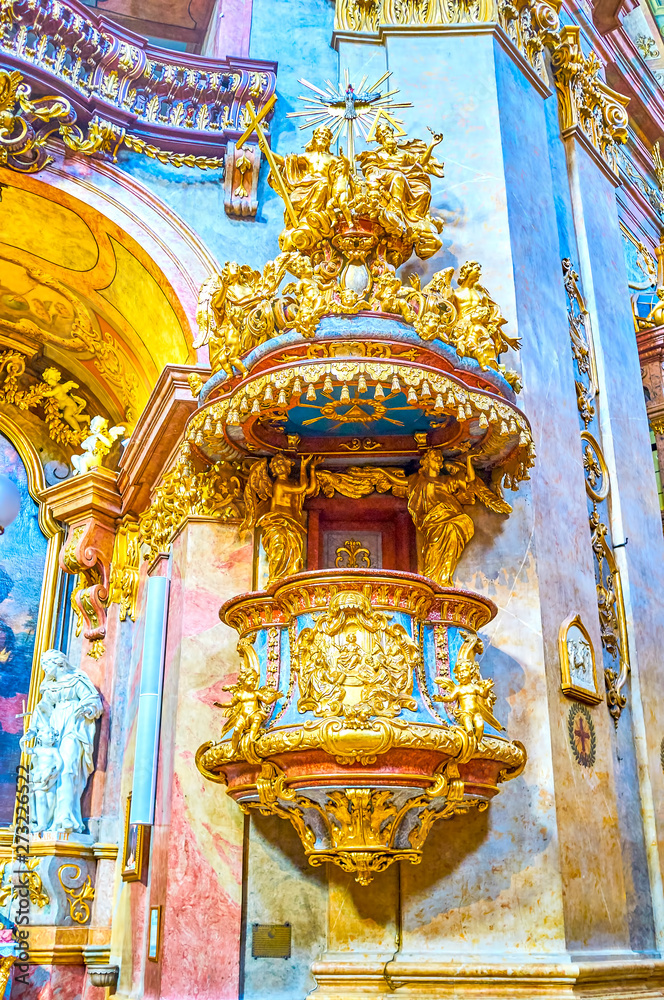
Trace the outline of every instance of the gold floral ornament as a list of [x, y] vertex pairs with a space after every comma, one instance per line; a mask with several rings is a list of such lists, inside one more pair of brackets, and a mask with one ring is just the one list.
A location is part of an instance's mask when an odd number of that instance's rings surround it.
[[[50, 903], [51, 898], [44, 887], [38, 869], [41, 859], [37, 857], [29, 857], [22, 861], [18, 872], [25, 886], [27, 884], [30, 902], [42, 909]], [[12, 882], [12, 861], [5, 861], [0, 868], [0, 906], [5, 906], [10, 900], [19, 898], [19, 885]]]
[[54, 159], [45, 151], [46, 140], [64, 125], [75, 120], [76, 115], [69, 101], [64, 98], [51, 95], [43, 98], [32, 100], [30, 87], [24, 83], [22, 74], [18, 70], [8, 71], [0, 68], [0, 164], [20, 172], [31, 173], [39, 171]]
[[57, 871], [58, 879], [69, 902], [69, 914], [72, 920], [79, 924], [84, 924], [90, 919], [91, 913], [89, 902], [94, 899], [95, 893], [89, 873], [80, 885], [74, 886], [67, 884], [70, 880], [78, 880], [81, 875], [81, 867], [74, 863], [61, 865]]
[[209, 466], [196, 472], [189, 444], [184, 442], [173, 467], [166, 473], [154, 492], [151, 505], [139, 518], [139, 541], [148, 547], [147, 557], [153, 559], [161, 552], [166, 552], [172, 539], [188, 516], [213, 516], [223, 522], [241, 522], [244, 512], [243, 496], [244, 476], [241, 466], [224, 461]]
[[371, 554], [369, 549], [362, 545], [362, 542], [354, 539], [347, 539], [344, 544], [336, 549], [335, 556], [335, 566], [339, 567], [356, 568], [363, 566], [368, 569], [371, 565]]
[[244, 491], [245, 517], [240, 528], [240, 535], [255, 526], [261, 529], [261, 540], [267, 557], [269, 572], [268, 585], [285, 576], [299, 572], [303, 569], [306, 537], [306, 531], [302, 511], [303, 501], [318, 490], [315, 468], [319, 460], [310, 456], [302, 459], [299, 480], [296, 484], [290, 477], [294, 460], [282, 454], [273, 457], [268, 467], [268, 460], [264, 459], [255, 464], [250, 474]]

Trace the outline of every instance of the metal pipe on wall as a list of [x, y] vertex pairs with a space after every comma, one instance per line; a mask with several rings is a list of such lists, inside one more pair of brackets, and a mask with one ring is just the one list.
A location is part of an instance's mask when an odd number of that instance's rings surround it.
[[148, 578], [138, 714], [130, 818], [130, 823], [152, 825], [154, 818], [162, 692], [168, 601], [170, 580], [166, 577], [159, 576]]

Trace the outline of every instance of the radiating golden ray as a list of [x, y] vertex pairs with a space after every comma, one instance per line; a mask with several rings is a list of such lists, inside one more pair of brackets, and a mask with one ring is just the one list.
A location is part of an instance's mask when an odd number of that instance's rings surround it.
[[379, 117], [384, 117], [398, 128], [403, 129], [403, 121], [394, 115], [394, 110], [413, 106], [410, 102], [396, 102], [392, 99], [399, 91], [395, 87], [380, 93], [379, 88], [391, 75], [391, 71], [386, 71], [371, 87], [363, 90], [368, 76], [364, 75], [357, 90], [353, 86], [347, 69], [344, 69], [344, 83], [339, 82], [336, 86], [329, 80], [325, 81], [326, 91], [302, 77], [299, 82], [310, 90], [311, 94], [297, 97], [304, 105], [303, 109], [287, 113], [287, 117], [304, 119], [298, 129], [315, 128], [325, 125], [332, 130], [334, 144], [345, 137], [349, 159], [354, 163], [354, 139], [363, 137], [366, 142], [374, 141], [375, 125]]

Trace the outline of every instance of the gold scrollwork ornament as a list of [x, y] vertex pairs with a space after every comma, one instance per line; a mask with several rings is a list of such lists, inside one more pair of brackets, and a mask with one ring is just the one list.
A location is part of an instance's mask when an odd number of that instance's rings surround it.
[[73, 862], [59, 866], [57, 873], [59, 882], [69, 901], [69, 914], [72, 920], [79, 924], [85, 924], [90, 918], [91, 913], [89, 902], [94, 899], [95, 893], [89, 873], [80, 885], [74, 886], [66, 884], [70, 880], [77, 881], [81, 875], [81, 867]]

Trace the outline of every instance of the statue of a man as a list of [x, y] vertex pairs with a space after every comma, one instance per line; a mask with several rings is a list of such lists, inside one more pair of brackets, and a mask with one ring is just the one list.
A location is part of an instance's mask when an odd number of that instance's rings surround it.
[[[288, 228], [279, 240], [283, 250], [304, 249], [314, 245], [320, 239], [331, 235], [335, 217], [340, 214], [350, 225], [349, 188], [350, 162], [342, 155], [336, 155], [329, 150], [334, 135], [327, 126], [320, 126], [313, 131], [312, 136], [303, 153], [283, 157], [273, 151], [272, 156], [280, 171], [282, 179], [288, 191], [291, 204], [298, 219], [298, 228], [289, 233]], [[277, 181], [270, 175], [267, 182], [278, 190]], [[290, 221], [285, 217], [287, 228]]]
[[433, 157], [433, 150], [443, 139], [442, 134], [434, 134], [433, 141], [428, 146], [420, 140], [398, 143], [392, 127], [386, 123], [380, 123], [375, 130], [377, 149], [362, 152], [356, 157], [369, 188], [377, 197], [381, 206], [378, 219], [388, 232], [413, 239], [415, 253], [422, 259], [427, 259], [440, 249], [442, 242], [438, 237], [443, 227], [442, 221], [430, 215], [431, 197], [431, 182], [428, 175], [443, 177], [444, 165]]
[[[82, 832], [84, 827], [81, 815], [80, 799], [93, 768], [93, 749], [96, 719], [102, 714], [102, 704], [97, 690], [84, 671], [73, 666], [62, 652], [51, 648], [42, 655], [40, 664], [44, 672], [44, 678], [40, 686], [40, 698], [33, 712], [29, 728], [21, 739], [21, 747], [29, 754], [35, 756], [38, 774], [32, 781], [34, 797], [39, 798], [39, 815], [31, 817], [31, 827], [68, 834]], [[49, 757], [59, 765], [49, 769], [49, 779], [45, 783], [42, 773]], [[36, 745], [31, 748], [25, 745], [33, 737]], [[49, 799], [42, 801], [41, 796], [48, 793]]]

